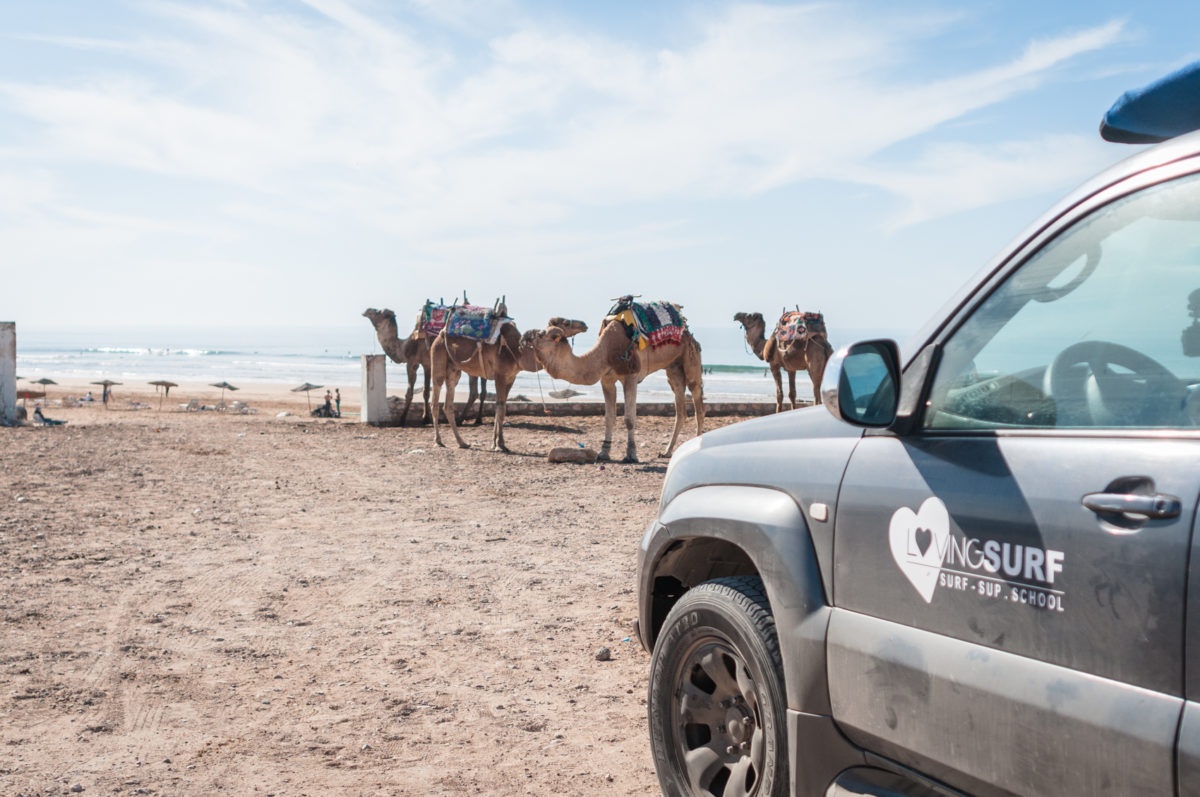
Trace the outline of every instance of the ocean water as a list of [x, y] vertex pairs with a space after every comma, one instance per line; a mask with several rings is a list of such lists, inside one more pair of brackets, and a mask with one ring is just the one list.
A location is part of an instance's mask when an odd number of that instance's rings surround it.
[[[91, 329], [17, 329], [17, 374], [27, 380], [42, 378], [84, 381], [110, 379], [132, 385], [157, 380], [211, 383], [220, 381], [296, 385], [306, 381], [328, 387], [358, 386], [361, 379], [361, 355], [383, 353], [372, 328], [364, 321], [362, 325], [327, 327], [252, 327], [218, 326], [199, 328], [142, 327]], [[732, 323], [729, 328], [693, 328], [693, 333], [702, 346], [705, 398], [711, 402], [774, 401], [774, 382], [744, 340], [740, 327]], [[555, 401], [547, 393], [569, 387], [581, 394], [572, 400], [601, 400], [600, 387], [571, 385], [543, 374], [520, 373], [512, 391], [533, 400]], [[639, 387], [640, 401], [671, 401], [673, 396], [662, 372], [649, 375]], [[857, 329], [830, 332], [830, 341], [835, 347], [870, 337], [900, 337], [906, 330]], [[388, 361], [389, 394], [402, 393], [407, 385], [406, 369]], [[812, 400], [811, 380], [804, 373], [797, 375], [797, 397]], [[576, 351], [582, 353], [595, 342], [594, 332], [576, 338]], [[466, 399], [466, 378], [458, 386], [458, 399]]]

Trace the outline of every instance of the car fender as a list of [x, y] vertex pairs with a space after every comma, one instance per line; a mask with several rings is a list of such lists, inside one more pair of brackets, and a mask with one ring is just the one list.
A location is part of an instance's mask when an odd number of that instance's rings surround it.
[[[664, 509], [645, 539], [647, 567], [643, 570], [642, 595], [651, 594], [658, 578], [674, 578], [688, 588], [711, 578], [737, 574], [746, 567], [739, 552], [763, 581], [775, 621], [783, 660], [788, 708], [813, 714], [830, 714], [825, 647], [830, 611], [808, 527], [800, 507], [788, 493], [765, 487], [730, 485], [694, 487], [679, 494]], [[640, 622], [648, 645], [652, 647], [657, 630], [652, 624], [651, 601], [645, 601]], [[710, 552], [716, 545], [729, 552], [727, 557], [689, 556], [698, 547]]]

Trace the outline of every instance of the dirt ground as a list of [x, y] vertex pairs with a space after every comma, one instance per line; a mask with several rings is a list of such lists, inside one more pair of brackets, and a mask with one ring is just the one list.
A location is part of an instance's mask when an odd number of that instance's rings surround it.
[[430, 429], [371, 428], [343, 420], [279, 417], [266, 405], [258, 415], [81, 409], [53, 410], [67, 426], [0, 429], [4, 477], [0, 495], [0, 794], [333, 794], [646, 795], [658, 793], [645, 727], [646, 655], [631, 632], [636, 609], [634, 572], [637, 543], [655, 511], [666, 461], [652, 458], [669, 438], [670, 418], [639, 418], [640, 465], [551, 465], [543, 454], [557, 445], [599, 444], [601, 418], [512, 419], [505, 434], [513, 454], [490, 453], [491, 423], [464, 431], [474, 450], [435, 449]]

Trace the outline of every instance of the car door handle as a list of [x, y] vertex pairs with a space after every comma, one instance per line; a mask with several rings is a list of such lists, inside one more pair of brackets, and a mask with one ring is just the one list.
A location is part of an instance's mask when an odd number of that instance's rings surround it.
[[1160, 519], [1179, 517], [1182, 507], [1180, 498], [1165, 494], [1103, 493], [1105, 492], [1087, 494], [1082, 497], [1082, 505], [1088, 509], [1100, 513], [1114, 513], [1139, 515], [1147, 518]]

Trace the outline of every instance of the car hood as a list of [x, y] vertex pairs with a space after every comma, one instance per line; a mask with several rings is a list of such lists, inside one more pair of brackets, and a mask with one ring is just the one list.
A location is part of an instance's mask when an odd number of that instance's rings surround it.
[[808, 438], [859, 437], [863, 433], [861, 429], [836, 419], [823, 406], [813, 406], [807, 408], [760, 417], [717, 429], [704, 434], [701, 439], [701, 448], [754, 442], [761, 440], [791, 440]]
[[664, 483], [661, 506], [665, 507], [678, 494], [693, 487], [714, 484], [753, 485], [783, 490], [795, 495], [798, 487], [797, 474], [815, 470], [823, 474], [822, 481], [831, 478], [836, 483], [855, 444], [862, 434], [861, 429], [837, 420], [823, 407], [815, 406], [745, 421], [708, 432], [682, 446], [670, 462]]

